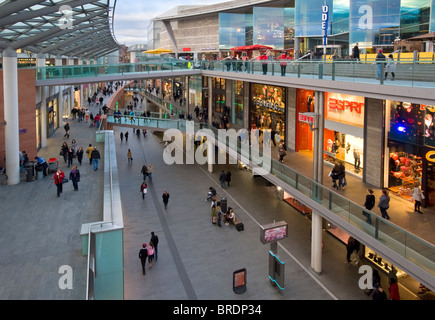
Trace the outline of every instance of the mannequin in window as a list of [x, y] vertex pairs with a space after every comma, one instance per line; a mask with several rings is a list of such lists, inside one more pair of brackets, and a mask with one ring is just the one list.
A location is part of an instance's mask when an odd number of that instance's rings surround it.
[[358, 149], [356, 148], [355, 147], [353, 152], [355, 163], [354, 161], [355, 170], [358, 171], [359, 171], [360, 167], [360, 153]]
[[312, 96], [310, 95], [308, 95], [307, 102], [307, 112], [311, 112], [311, 110], [312, 104], [314, 100]]

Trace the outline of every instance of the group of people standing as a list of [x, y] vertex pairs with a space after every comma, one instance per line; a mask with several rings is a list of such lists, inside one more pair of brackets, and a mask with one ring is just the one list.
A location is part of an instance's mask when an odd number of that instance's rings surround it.
[[219, 177], [219, 181], [221, 185], [222, 188], [225, 189], [229, 187], [230, 187], [231, 177], [231, 172], [228, 170], [225, 174], [225, 172], [223, 169]]

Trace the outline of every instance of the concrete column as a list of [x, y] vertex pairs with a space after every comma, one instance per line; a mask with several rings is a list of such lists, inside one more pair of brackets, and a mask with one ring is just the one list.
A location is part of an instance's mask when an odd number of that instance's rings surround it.
[[212, 123], [213, 116], [212, 112], [213, 100], [212, 102], [213, 97], [212, 92], [213, 92], [212, 87], [212, 78], [210, 77], [208, 77], [208, 93], [209, 97], [208, 102], [208, 123], [211, 127]]
[[[75, 94], [74, 86], [72, 86], [70, 87], [69, 100], [69, 107], [67, 111], [66, 109], [66, 115], [69, 117], [71, 114], [72, 109], [73, 109], [75, 104], [74, 103], [74, 92]], [[74, 59], [72, 58], [68, 58], [68, 65], [70, 66], [74, 66]]]
[[[313, 176], [315, 181], [321, 185], [323, 181], [323, 151], [324, 129], [324, 93], [316, 91], [315, 94], [315, 102], [314, 111], [318, 116], [318, 120], [314, 127], [314, 150], [313, 154], [314, 160]], [[312, 216], [312, 224], [311, 263], [311, 267], [315, 272], [320, 273], [322, 269], [322, 238], [323, 218], [318, 213], [313, 211]], [[316, 198], [320, 201], [321, 199], [321, 188], [315, 188], [314, 193]]]
[[6, 164], [6, 168], [8, 176], [8, 185], [15, 185], [20, 183], [19, 147], [19, 125], [18, 90], [18, 64], [16, 51], [10, 48], [8, 48], [3, 51], [3, 72], [4, 106], [4, 117], [6, 122], [5, 131], [5, 142]]
[[317, 213], [313, 211], [312, 213], [311, 248], [311, 268], [317, 273], [321, 273], [322, 269], [322, 217]]
[[[384, 128], [384, 101], [379, 99], [365, 98], [364, 119], [364, 135], [363, 180], [367, 183], [379, 188], [383, 187], [384, 173], [384, 169], [383, 156], [385, 151], [384, 138], [385, 133]], [[366, 170], [366, 168], [370, 168], [370, 170]]]
[[[60, 86], [58, 87], [59, 95], [59, 118], [60, 126], [62, 126], [62, 124], [64, 113], [64, 103], [63, 94], [64, 86]], [[57, 56], [55, 60], [55, 65], [58, 66], [62, 66], [63, 64], [62, 58], [61, 56]]]
[[[80, 86], [80, 99], [79, 106], [82, 107], [83, 107], [85, 103], [84, 102], [84, 87], [82, 83]], [[83, 59], [79, 59], [78, 62], [79, 65], [83, 65]]]
[[[41, 98], [40, 118], [41, 120], [41, 147], [45, 149], [48, 145], [47, 141], [48, 135], [48, 128], [47, 105], [47, 99], [49, 96], [49, 91], [48, 93], [49, 88], [45, 86], [44, 86], [40, 88], [41, 92], [40, 96]], [[36, 63], [37, 67], [45, 67], [46, 63], [46, 59], [45, 54], [39, 53], [37, 57]]]
[[287, 87], [286, 90], [286, 102], [287, 106], [286, 127], [286, 146], [288, 150], [296, 150], [296, 133], [297, 121], [296, 112], [297, 108], [296, 103], [297, 99], [297, 91], [295, 88], [291, 88]]
[[244, 82], [243, 86], [244, 90], [243, 107], [244, 123], [243, 128], [249, 130], [250, 128], [250, 109], [249, 111], [250, 105], [250, 83], [248, 82]]
[[[209, 96], [208, 103], [208, 123], [211, 127], [212, 123], [212, 117], [213, 119], [212, 112], [212, 96], [212, 78], [208, 76], [208, 92]], [[208, 140], [208, 152], [207, 150], [208, 158], [208, 170], [211, 174], [213, 171], [213, 165], [214, 159], [212, 158], [214, 154], [214, 145], [212, 145]]]
[[190, 84], [190, 78], [191, 77], [187, 76], [185, 81], [186, 83], [186, 113], [187, 113], [185, 118], [187, 119], [187, 118], [190, 113], [190, 96], [189, 92]]
[[322, 184], [323, 180], [323, 160], [324, 138], [324, 92], [315, 91], [315, 102], [314, 111], [318, 116], [318, 120], [315, 126], [314, 137], [314, 151], [313, 155], [314, 159], [313, 164], [314, 164], [313, 173], [314, 180]]

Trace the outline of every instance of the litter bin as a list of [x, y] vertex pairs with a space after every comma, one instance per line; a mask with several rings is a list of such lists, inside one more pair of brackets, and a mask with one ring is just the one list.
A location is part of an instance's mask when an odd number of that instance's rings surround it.
[[222, 212], [226, 213], [228, 209], [227, 206], [227, 200], [224, 196], [222, 199], [221, 197], [221, 201], [220, 205]]
[[39, 179], [43, 179], [43, 165], [38, 163], [39, 164], [36, 164], [35, 168], [36, 174], [36, 178]]
[[57, 171], [58, 167], [59, 160], [56, 158], [50, 158], [49, 161], [49, 166], [48, 168], [49, 172], [53, 173]]
[[34, 162], [28, 162], [26, 165], [26, 182], [30, 182], [34, 181], [35, 173], [35, 167], [36, 163]]

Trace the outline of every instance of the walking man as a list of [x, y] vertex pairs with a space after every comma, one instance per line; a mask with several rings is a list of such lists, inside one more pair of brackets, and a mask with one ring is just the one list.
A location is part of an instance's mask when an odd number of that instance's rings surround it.
[[145, 266], [148, 255], [148, 251], [146, 247], [146, 243], [145, 242], [142, 246], [142, 249], [140, 249], [139, 254], [139, 259], [140, 257], [142, 267], [143, 275], [145, 275]]
[[98, 170], [98, 166], [100, 157], [100, 154], [96, 147], [94, 147], [92, 152], [91, 155], [94, 171], [96, 171]]
[[167, 209], [167, 207], [170, 195], [169, 194], [166, 190], [165, 190], [162, 196], [163, 200], [163, 202], [165, 210]]
[[219, 180], [221, 184], [221, 186], [224, 190], [226, 187], [226, 173], [222, 170], [221, 174], [220, 175]]
[[158, 256], [158, 247], [159, 239], [157, 235], [153, 232], [151, 232], [151, 237], [150, 242], [153, 244], [154, 248], [155, 259], [157, 262]]

